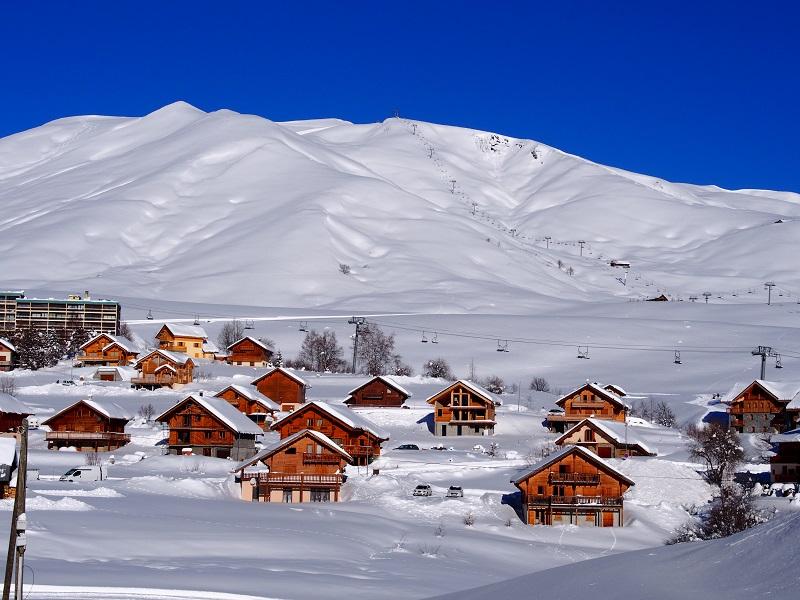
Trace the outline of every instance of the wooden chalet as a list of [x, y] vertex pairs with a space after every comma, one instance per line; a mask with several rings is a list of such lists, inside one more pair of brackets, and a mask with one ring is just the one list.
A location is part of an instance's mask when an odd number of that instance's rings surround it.
[[621, 458], [633, 456], [653, 456], [657, 455], [638, 436], [635, 428], [629, 426], [623, 422], [587, 418], [568, 430], [554, 442], [557, 446], [576, 445], [590, 450], [602, 458]]
[[0, 338], [0, 372], [12, 370], [16, 364], [16, 354], [17, 354], [15, 346], [8, 340]]
[[126, 366], [98, 366], [95, 370], [91, 378], [96, 381], [109, 382], [130, 382], [133, 378], [137, 376], [138, 372], [135, 368]]
[[781, 433], [797, 427], [800, 414], [800, 382], [774, 382], [762, 380], [757, 380], [744, 384], [735, 384], [722, 400], [728, 407], [730, 427], [741, 433]]
[[434, 406], [434, 436], [467, 436], [490, 435], [494, 433], [496, 407], [499, 403], [491, 393], [474, 383], [466, 380], [458, 380], [427, 399], [427, 403]]
[[800, 429], [795, 429], [781, 434], [773, 435], [769, 440], [777, 450], [776, 455], [770, 458], [771, 483], [796, 483], [800, 482]]
[[272, 399], [280, 405], [282, 411], [291, 411], [306, 401], [306, 392], [311, 386], [303, 379], [288, 369], [281, 367], [275, 367], [251, 382], [260, 393]]
[[226, 400], [238, 410], [260, 426], [262, 430], [268, 430], [275, 418], [275, 413], [280, 412], [280, 407], [272, 400], [254, 389], [244, 386], [233, 384], [216, 393], [215, 397], [221, 398]]
[[201, 326], [192, 325], [165, 323], [155, 337], [158, 343], [158, 349], [185, 354], [195, 359], [201, 358], [213, 359], [218, 350], [216, 346], [208, 340], [208, 335]]
[[0, 436], [0, 499], [8, 498], [13, 496], [15, 491], [12, 485], [12, 477], [17, 467], [18, 461], [17, 442], [16, 437], [10, 436]]
[[263, 342], [250, 336], [246, 336], [227, 347], [228, 354], [226, 360], [228, 364], [240, 366], [265, 367], [270, 364], [274, 353], [274, 349]]
[[407, 391], [390, 378], [383, 376], [377, 376], [350, 391], [347, 398], [344, 403], [352, 407], [402, 407], [406, 400], [411, 397], [411, 393]]
[[112, 451], [130, 442], [130, 435], [125, 433], [125, 426], [131, 417], [123, 407], [111, 402], [101, 402], [91, 399], [83, 399], [61, 410], [42, 422], [42, 426], [48, 426], [50, 430], [44, 437], [50, 450], [65, 447], [75, 447], [79, 451]]
[[614, 389], [621, 390], [619, 387], [610, 385], [604, 387], [597, 383], [587, 383], [561, 397], [556, 403], [564, 413], [550, 413], [547, 418], [547, 425], [550, 430], [562, 433], [587, 418], [625, 422], [630, 407], [622, 398]]
[[106, 333], [102, 333], [95, 336], [82, 345], [76, 360], [82, 366], [126, 366], [137, 359], [139, 352], [132, 345], [130, 341], [124, 338]]
[[634, 482], [593, 453], [581, 446], [567, 446], [542, 460], [528, 472], [512, 482], [522, 493], [523, 520], [530, 525], [548, 525], [569, 524], [582, 526], [621, 527], [624, 521], [623, 495]]
[[350, 455], [323, 433], [304, 429], [263, 450], [248, 460], [236, 466], [236, 478], [240, 482], [242, 499], [247, 501], [297, 503], [339, 501], [341, 485], [346, 481], [345, 466], [353, 461]]
[[14, 397], [6, 393], [0, 392], [0, 433], [17, 432], [22, 425], [22, 420], [35, 413], [32, 409], [21, 402]]
[[263, 430], [224, 398], [205, 396], [201, 393], [188, 396], [160, 415], [155, 420], [164, 424], [169, 430], [168, 446], [170, 454], [182, 454], [190, 450], [194, 454], [219, 458], [229, 458], [239, 461], [253, 456], [256, 452], [255, 445], [256, 437], [263, 434]]
[[337, 405], [316, 401], [311, 401], [300, 406], [274, 423], [271, 428], [279, 432], [282, 440], [300, 431], [307, 429], [323, 433], [352, 457], [354, 464], [367, 465], [381, 454], [381, 444], [389, 439], [389, 434], [345, 405]]
[[171, 387], [191, 383], [193, 379], [194, 362], [188, 355], [164, 350], [154, 350], [137, 361], [134, 367], [138, 371], [137, 375], [131, 378], [131, 387], [153, 389], [161, 387]]

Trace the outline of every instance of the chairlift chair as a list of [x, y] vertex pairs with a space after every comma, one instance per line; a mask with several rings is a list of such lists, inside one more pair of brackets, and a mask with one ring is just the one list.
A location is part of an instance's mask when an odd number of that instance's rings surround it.
[[421, 343], [427, 343], [428, 341], [427, 337], [426, 336], [425, 331], [422, 332]]
[[433, 336], [430, 343], [437, 344], [439, 343], [438, 338], [438, 334], [434, 332]]
[[783, 368], [782, 364], [782, 360], [780, 354], [775, 354], [775, 360], [776, 358], [775, 367], [777, 369], [781, 369]]
[[504, 340], [501, 344], [501, 340], [497, 340], [497, 346], [496, 351], [501, 352], [509, 352], [508, 345], [508, 340]]
[[577, 351], [578, 352], [577, 357], [579, 359], [589, 359], [589, 348], [588, 346], [584, 347], [578, 346]]
[[681, 357], [681, 352], [677, 350], [675, 350], [674, 355], [674, 364], [682, 364]]
[[193, 320], [193, 325], [198, 326], [200, 325], [200, 322], [199, 315], [195, 315], [194, 322]]
[[246, 320], [245, 322], [244, 329], [249, 330], [255, 329], [254, 328], [254, 321], [252, 320]]
[[148, 320], [153, 320], [152, 310], [148, 310], [148, 312], [146, 318]]
[[299, 329], [300, 332], [308, 332], [308, 323], [306, 322], [300, 322]]

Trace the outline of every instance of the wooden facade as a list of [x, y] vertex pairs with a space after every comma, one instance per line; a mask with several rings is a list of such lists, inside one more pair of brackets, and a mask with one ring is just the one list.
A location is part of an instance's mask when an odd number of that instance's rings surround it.
[[800, 483], [800, 429], [796, 429], [780, 435], [774, 435], [770, 440], [777, 449], [776, 455], [770, 458], [771, 483]]
[[632, 456], [653, 456], [656, 454], [650, 450], [646, 444], [637, 437], [637, 433], [634, 429], [616, 421], [607, 421], [591, 419], [585, 419], [571, 428], [555, 441], [556, 446], [576, 445], [586, 448], [602, 458], [624, 458]]
[[344, 403], [352, 407], [402, 407], [411, 394], [388, 377], [381, 376], [377, 376], [358, 387], [350, 391], [348, 397]]
[[466, 436], [489, 435], [494, 434], [496, 401], [489, 392], [469, 381], [459, 380], [427, 399], [428, 403], [433, 405], [434, 435], [439, 436]]
[[634, 482], [606, 463], [595, 454], [582, 447], [568, 446], [546, 458], [526, 474], [512, 482], [521, 490], [523, 518], [526, 523], [532, 525], [546, 525], [569, 524], [583, 526], [624, 526], [623, 495]]
[[250, 383], [260, 392], [280, 405], [282, 411], [289, 411], [293, 410], [306, 401], [306, 390], [311, 387], [301, 378], [285, 368], [275, 367]]
[[204, 344], [208, 344], [208, 337], [203, 327], [187, 325], [166, 323], [159, 331], [155, 337], [158, 343], [158, 348], [164, 350], [172, 352], [183, 353], [195, 359], [202, 358], [209, 358], [213, 359], [213, 352], [208, 352], [208, 347], [204, 348]]
[[125, 366], [135, 361], [139, 353], [131, 347], [128, 341], [106, 333], [102, 333], [92, 338], [82, 345], [76, 360], [83, 366]]
[[16, 436], [4, 435], [0, 435], [0, 499], [4, 499], [15, 496], [15, 488], [11, 486], [12, 480], [12, 476], [17, 467], [18, 461], [17, 440]]
[[45, 436], [49, 450], [65, 447], [76, 447], [78, 451], [112, 451], [130, 442], [130, 435], [125, 433], [125, 426], [130, 419], [125, 410], [116, 404], [86, 399], [76, 402], [43, 421], [42, 425], [51, 428]]
[[730, 427], [741, 433], [778, 433], [790, 430], [797, 426], [800, 413], [800, 402], [794, 400], [796, 396], [800, 400], [800, 384], [771, 382], [756, 380], [737, 392], [736, 388], [729, 393], [729, 412]]
[[263, 429], [261, 430], [268, 430], [275, 419], [275, 414], [281, 409], [275, 402], [259, 393], [257, 390], [233, 384], [218, 392], [215, 396], [226, 400]]
[[170, 454], [182, 454], [189, 449], [194, 454], [219, 458], [230, 458], [234, 460], [243, 460], [255, 455], [255, 438], [263, 433], [260, 427], [251, 421], [227, 401], [217, 397], [205, 397], [201, 395], [190, 395], [157, 417], [156, 421], [163, 423], [169, 429], [168, 446]]
[[312, 401], [302, 405], [273, 424], [272, 429], [279, 432], [282, 440], [306, 429], [323, 433], [352, 457], [354, 464], [367, 465], [381, 454], [381, 444], [389, 439], [389, 435], [347, 407]]
[[16, 347], [9, 341], [0, 337], [0, 372], [12, 370], [16, 364]]
[[19, 401], [14, 397], [6, 393], [0, 392], [0, 433], [17, 432], [22, 425], [22, 420], [35, 413], [34, 411]]
[[587, 418], [591, 418], [621, 422], [625, 422], [629, 407], [613, 389], [622, 389], [615, 386], [608, 386], [602, 387], [596, 383], [587, 383], [562, 397], [555, 403], [563, 410], [563, 414], [550, 414], [547, 419], [548, 429], [562, 433]]
[[274, 353], [274, 349], [257, 339], [249, 336], [246, 336], [227, 347], [228, 354], [226, 361], [228, 364], [240, 366], [265, 367], [270, 364]]
[[236, 476], [241, 486], [242, 499], [247, 501], [296, 503], [340, 501], [341, 486], [346, 481], [345, 466], [353, 461], [350, 455], [324, 434], [309, 430], [301, 430], [237, 466]]
[[193, 380], [193, 370], [195, 365], [192, 359], [186, 355], [168, 351], [158, 350], [153, 350], [134, 365], [139, 374], [131, 379], [131, 383], [134, 388], [144, 388], [153, 389], [161, 387], [172, 387], [189, 383]]

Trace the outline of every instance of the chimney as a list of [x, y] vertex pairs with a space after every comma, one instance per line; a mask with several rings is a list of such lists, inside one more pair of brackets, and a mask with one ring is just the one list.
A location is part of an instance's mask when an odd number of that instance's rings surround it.
[[199, 394], [200, 397], [203, 397], [204, 392], [202, 391], [200, 391]]

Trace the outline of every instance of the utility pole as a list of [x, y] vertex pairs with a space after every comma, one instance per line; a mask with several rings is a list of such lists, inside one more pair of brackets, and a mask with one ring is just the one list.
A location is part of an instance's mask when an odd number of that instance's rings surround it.
[[22, 576], [23, 556], [25, 548], [25, 541], [26, 519], [25, 514], [26, 492], [28, 422], [26, 417], [22, 422], [20, 433], [20, 453], [17, 468], [16, 494], [12, 514], [4, 581], [2, 600], [9, 600], [11, 579], [14, 572], [14, 558], [17, 554], [16, 586], [15, 595], [17, 599], [22, 599]]
[[758, 346], [758, 348], [752, 351], [752, 356], [761, 356], [761, 362], [760, 379], [764, 380], [766, 373], [766, 360], [768, 356], [773, 356], [775, 355], [774, 351], [772, 347], [762, 346]]
[[353, 352], [352, 373], [355, 374], [356, 370], [357, 352], [358, 346], [359, 328], [367, 323], [365, 317], [357, 317], [353, 316], [348, 322], [350, 324], [355, 325], [355, 331], [353, 348]]
[[584, 246], [586, 242], [583, 240], [579, 240], [578, 243], [580, 247], [580, 254], [581, 258], [583, 256], [583, 252]]
[[771, 305], [771, 291], [774, 286], [775, 288], [775, 283], [771, 281], [764, 283], [766, 289], [768, 290], [768, 305]]
[[545, 238], [544, 238], [546, 242], [546, 248], [549, 249], [550, 240], [552, 239], [551, 236], [545, 236]]

